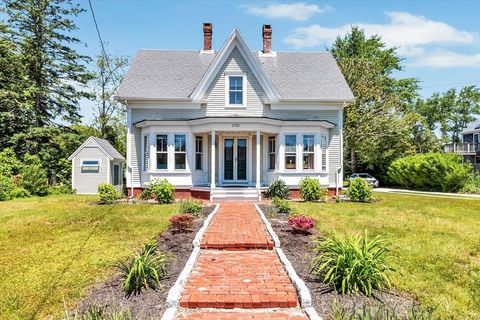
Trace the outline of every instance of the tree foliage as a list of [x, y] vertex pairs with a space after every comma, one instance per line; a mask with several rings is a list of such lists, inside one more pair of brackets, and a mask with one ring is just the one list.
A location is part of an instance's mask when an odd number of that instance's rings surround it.
[[418, 81], [413, 78], [398, 78], [393, 76], [404, 69], [401, 64], [402, 59], [397, 53], [396, 48], [388, 48], [379, 36], [366, 37], [365, 32], [357, 27], [353, 27], [344, 37], [338, 37], [330, 49], [349, 85], [356, 99], [354, 103], [347, 106], [344, 111], [344, 133], [345, 163], [349, 165], [350, 171], [354, 172], [359, 167], [380, 172], [380, 176], [385, 175], [389, 163], [399, 156], [414, 153], [419, 150], [430, 150], [436, 148], [436, 141], [429, 131], [423, 130], [424, 124], [423, 118], [411, 110], [411, 105], [418, 97]]

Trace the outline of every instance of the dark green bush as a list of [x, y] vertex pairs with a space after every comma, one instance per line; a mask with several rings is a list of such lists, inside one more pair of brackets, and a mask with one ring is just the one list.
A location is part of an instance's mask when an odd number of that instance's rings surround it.
[[325, 200], [326, 198], [327, 193], [327, 189], [321, 187], [320, 183], [317, 179], [308, 177], [303, 177], [300, 182], [300, 194], [303, 200], [308, 201]]
[[195, 199], [185, 199], [180, 202], [179, 213], [184, 214], [191, 214], [196, 217], [199, 217], [201, 213], [203, 208], [203, 204], [201, 200]]
[[115, 202], [115, 200], [119, 199], [120, 195], [119, 194], [113, 185], [106, 183], [102, 183], [98, 185], [98, 191], [100, 199], [100, 202], [110, 204]]
[[14, 187], [10, 192], [10, 197], [13, 198], [25, 198], [30, 196], [30, 193], [25, 189], [21, 187]]
[[44, 196], [48, 194], [48, 189], [47, 172], [42, 166], [41, 160], [38, 156], [34, 155], [27, 154], [24, 159], [24, 164], [20, 171], [20, 176], [19, 185], [29, 191], [31, 195]]
[[279, 212], [283, 213], [292, 214], [293, 212], [293, 208], [287, 200], [276, 197], [272, 200], [273, 203], [277, 208]]
[[392, 162], [388, 170], [388, 175], [392, 183], [404, 188], [431, 191], [456, 192], [462, 189], [472, 177], [472, 167], [466, 164], [462, 164], [459, 156], [452, 154], [430, 153], [428, 154], [421, 154], [398, 159]]
[[118, 264], [121, 274], [122, 286], [127, 296], [139, 294], [144, 289], [148, 288], [155, 289], [159, 287], [159, 280], [167, 277], [168, 273], [166, 268], [167, 256], [165, 253], [157, 250], [157, 242], [153, 240], [144, 245], [143, 249], [138, 252], [135, 256]]
[[150, 188], [152, 194], [155, 198], [159, 204], [166, 204], [173, 203], [175, 199], [175, 190], [174, 186], [165, 179], [163, 180], [159, 180], [157, 179], [152, 181], [149, 188]]
[[12, 183], [11, 178], [6, 176], [0, 175], [0, 201], [5, 201], [10, 199], [11, 197], [11, 192], [13, 188], [13, 184]]
[[283, 180], [279, 179], [278, 179], [274, 181], [273, 181], [265, 192], [265, 196], [268, 198], [272, 199], [276, 197], [283, 199], [284, 199], [288, 198], [290, 194], [290, 190], [289, 188]]
[[311, 273], [318, 278], [317, 279], [333, 286], [335, 290], [343, 294], [348, 294], [361, 292], [368, 296], [372, 294], [374, 289], [382, 290], [384, 288], [389, 288], [391, 284], [390, 275], [394, 271], [389, 265], [387, 258], [390, 251], [388, 242], [378, 236], [370, 240], [365, 232], [364, 237], [356, 236], [350, 236], [345, 239], [341, 239], [335, 236], [328, 239], [318, 239], [314, 250], [316, 254], [312, 261], [310, 268]]
[[373, 197], [373, 192], [372, 188], [365, 179], [363, 179], [359, 177], [352, 179], [349, 186], [347, 192], [346, 192], [349, 197], [351, 201], [358, 202], [366, 202], [372, 199]]
[[22, 166], [21, 162], [17, 157], [15, 153], [12, 148], [4, 148], [0, 153], [0, 175], [2, 175], [8, 177], [18, 174]]

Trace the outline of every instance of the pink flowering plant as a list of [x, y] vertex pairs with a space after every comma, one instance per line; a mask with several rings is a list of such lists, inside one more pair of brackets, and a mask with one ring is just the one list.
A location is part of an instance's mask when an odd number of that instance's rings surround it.
[[316, 221], [315, 219], [311, 217], [301, 216], [291, 216], [293, 217], [289, 217], [288, 222], [289, 226], [292, 228], [295, 233], [308, 234], [310, 234], [310, 230], [315, 227]]

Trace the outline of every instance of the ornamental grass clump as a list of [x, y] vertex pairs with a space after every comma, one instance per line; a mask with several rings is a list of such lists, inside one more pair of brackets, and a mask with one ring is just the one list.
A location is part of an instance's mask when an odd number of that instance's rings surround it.
[[167, 277], [168, 273], [166, 267], [167, 259], [167, 255], [157, 249], [157, 244], [155, 240], [146, 243], [142, 249], [133, 257], [119, 263], [118, 267], [121, 273], [122, 287], [125, 292], [127, 297], [141, 293], [142, 290], [148, 288], [155, 289], [160, 286], [159, 281]]
[[276, 197], [281, 198], [279, 199], [284, 199], [288, 198], [290, 194], [290, 190], [289, 188], [283, 180], [279, 179], [278, 179], [274, 181], [270, 184], [270, 185], [265, 192], [265, 196], [268, 198], [272, 199]]
[[288, 201], [277, 197], [274, 197], [272, 201], [274, 205], [275, 205], [280, 213], [292, 214], [294, 212], [293, 208]]
[[345, 239], [341, 239], [336, 236], [326, 239], [319, 239], [315, 242], [315, 246], [314, 250], [316, 255], [313, 259], [310, 267], [310, 271], [318, 280], [333, 286], [335, 290], [343, 294], [348, 294], [360, 292], [368, 296], [372, 294], [375, 289], [380, 290], [391, 287], [391, 275], [394, 270], [389, 264], [387, 260], [390, 253], [389, 247], [390, 243], [378, 236], [370, 240], [366, 232], [363, 236], [350, 236]]
[[310, 230], [314, 228], [316, 223], [315, 219], [311, 217], [301, 216], [293, 216], [288, 218], [288, 223], [289, 225], [292, 229], [294, 233], [305, 234], [310, 234]]

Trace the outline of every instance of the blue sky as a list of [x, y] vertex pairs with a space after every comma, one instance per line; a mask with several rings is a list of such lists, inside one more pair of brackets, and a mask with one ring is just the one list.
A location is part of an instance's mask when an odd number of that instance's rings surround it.
[[[253, 50], [260, 50], [262, 45], [261, 24], [271, 24], [273, 29], [272, 46], [276, 51], [322, 50], [329, 46], [338, 34], [343, 34], [353, 25], [360, 25], [370, 34], [379, 34], [389, 46], [397, 46], [404, 59], [405, 71], [398, 75], [418, 78], [423, 88], [421, 94], [426, 97], [437, 91], [444, 91], [452, 87], [460, 88], [465, 85], [476, 84], [480, 86], [480, 24], [478, 20], [480, 1], [475, 0], [451, 1], [432, 0], [366, 1], [359, 0], [346, 1], [169, 1], [145, 0], [92, 0], [102, 37], [108, 44], [107, 50], [114, 53], [133, 57], [138, 48], [187, 49], [201, 49], [203, 45], [202, 22], [213, 22], [213, 48], [218, 50], [234, 26], [238, 26]], [[90, 12], [86, 11], [77, 18], [77, 35], [87, 46], [79, 48], [81, 52], [93, 55], [99, 52], [98, 39]], [[91, 104], [82, 101], [81, 106], [85, 122], [91, 121]], [[88, 0], [79, 0], [84, 8], [88, 9]]]

